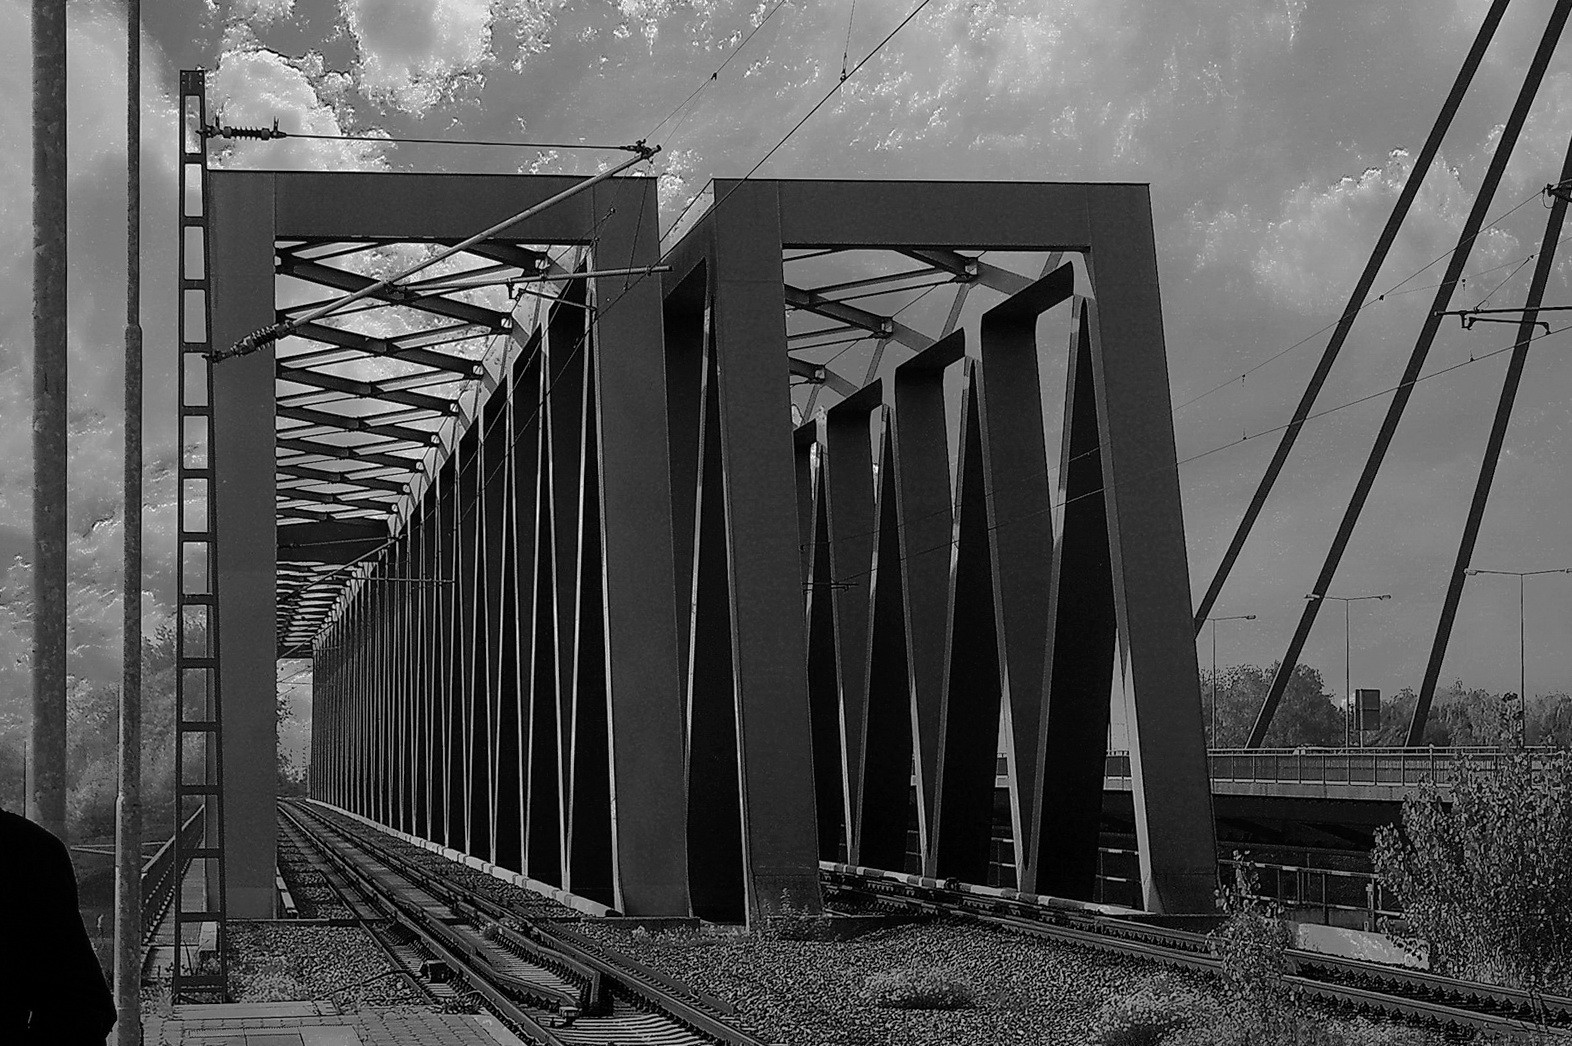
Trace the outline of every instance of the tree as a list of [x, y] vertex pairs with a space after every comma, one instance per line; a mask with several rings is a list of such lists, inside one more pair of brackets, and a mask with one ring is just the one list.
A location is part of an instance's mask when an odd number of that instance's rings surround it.
[[[1266, 747], [1342, 746], [1344, 737], [1343, 716], [1326, 690], [1320, 671], [1301, 663], [1294, 670], [1264, 740]], [[1277, 663], [1267, 668], [1254, 665], [1235, 666], [1218, 672], [1216, 686], [1219, 727], [1217, 738], [1212, 739], [1212, 747], [1238, 747], [1245, 743], [1277, 671]], [[1212, 722], [1212, 681], [1209, 672], [1203, 672], [1202, 683], [1203, 712], [1209, 736]]]
[[1502, 745], [1501, 753], [1459, 761], [1447, 796], [1431, 781], [1404, 802], [1400, 829], [1388, 826], [1378, 830], [1373, 858], [1377, 877], [1403, 905], [1402, 934], [1428, 952], [1431, 968], [1445, 974], [1534, 990], [1572, 991], [1572, 753], [1530, 754], [1516, 745], [1518, 727], [1509, 713], [1501, 712], [1492, 739]]
[[[1425, 745], [1469, 747], [1494, 745], [1502, 712], [1515, 717], [1527, 715], [1526, 735], [1529, 745], [1572, 746], [1572, 695], [1560, 692], [1531, 696], [1525, 709], [1513, 694], [1467, 686], [1457, 679], [1449, 688], [1437, 690], [1421, 741]], [[1380, 731], [1374, 737], [1377, 746], [1399, 746], [1404, 744], [1417, 697], [1412, 688], [1405, 687], [1385, 703]], [[1514, 737], [1522, 737], [1520, 725], [1514, 728], [1519, 731]]]
[[[305, 768], [295, 766], [288, 757], [284, 745], [278, 742], [276, 752], [277, 793], [281, 796], [300, 796], [306, 794]], [[276, 699], [276, 721], [281, 742], [284, 727], [295, 721], [296, 717], [286, 689], [280, 686]]]

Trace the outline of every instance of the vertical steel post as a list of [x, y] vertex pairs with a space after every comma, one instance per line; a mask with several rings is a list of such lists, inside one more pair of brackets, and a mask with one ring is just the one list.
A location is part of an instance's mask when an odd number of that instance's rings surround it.
[[127, 0], [127, 261], [124, 377], [123, 570], [123, 667], [119, 711], [119, 774], [116, 813], [116, 864], [113, 981], [118, 1016], [115, 1034], [117, 1046], [141, 1046], [140, 1008], [142, 927], [141, 922], [141, 722], [142, 424], [143, 367], [140, 310], [140, 0]]
[[27, 800], [28, 816], [60, 839], [65, 839], [66, 729], [67, 422], [67, 296], [66, 12], [64, 3], [35, 0], [32, 5], [33, 92], [33, 299], [34, 367], [33, 438], [34, 497], [32, 705], [30, 777]]

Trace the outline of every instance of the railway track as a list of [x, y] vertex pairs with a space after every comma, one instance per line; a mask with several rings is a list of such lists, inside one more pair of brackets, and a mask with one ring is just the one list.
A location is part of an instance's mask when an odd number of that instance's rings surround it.
[[391, 942], [388, 951], [400, 969], [442, 1001], [456, 993], [482, 1005], [526, 1041], [540, 1046], [771, 1046], [740, 1025], [734, 1006], [696, 991], [575, 931], [576, 916], [550, 915], [528, 905], [500, 903], [430, 870], [372, 831], [306, 802], [280, 803], [283, 829], [344, 900], [356, 920]]
[[[1005, 891], [833, 864], [820, 865], [826, 898], [880, 911], [919, 912], [966, 918], [1031, 935], [1218, 975], [1222, 971], [1207, 936], [1138, 922], [1128, 916], [1109, 914], [1105, 906], [1048, 903]], [[1338, 1007], [1427, 1022], [1444, 1028], [1465, 1029], [1508, 1038], [1572, 1042], [1572, 999], [1455, 979], [1422, 971], [1289, 948], [1287, 983], [1306, 997]]]

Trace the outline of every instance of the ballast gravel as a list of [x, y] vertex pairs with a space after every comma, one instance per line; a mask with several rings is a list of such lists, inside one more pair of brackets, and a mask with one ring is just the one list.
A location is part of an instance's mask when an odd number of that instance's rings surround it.
[[[586, 921], [580, 929], [654, 967], [735, 1005], [745, 1021], [768, 1039], [797, 1046], [953, 1046], [957, 1044], [1086, 1044], [1086, 1028], [1109, 997], [1156, 968], [1138, 960], [1073, 948], [958, 921], [945, 921], [890, 926], [846, 941], [793, 941], [754, 935], [719, 935], [683, 930], [648, 934]], [[877, 974], [902, 974], [917, 969], [962, 981], [976, 994], [973, 1007], [950, 1010], [905, 1010], [878, 1007], [868, 980]]]
[[347, 1011], [367, 1006], [423, 1005], [429, 1007], [429, 1000], [403, 978], [393, 975], [394, 968], [363, 929], [356, 927], [235, 922], [230, 924], [232, 1002], [331, 1000]]

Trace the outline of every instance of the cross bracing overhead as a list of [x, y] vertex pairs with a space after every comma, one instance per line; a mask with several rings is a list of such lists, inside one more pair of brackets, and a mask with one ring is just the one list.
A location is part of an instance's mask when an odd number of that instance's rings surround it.
[[788, 249], [783, 256], [788, 348], [798, 391], [793, 395], [794, 420], [802, 420], [839, 401], [914, 354], [921, 352], [1011, 293], [1018, 292], [1062, 260], [1060, 253], [964, 251], [949, 249], [875, 249], [843, 247]]
[[[302, 325], [276, 346], [277, 501], [279, 537], [278, 641], [281, 652], [307, 649], [354, 575], [346, 568], [378, 550], [391, 534], [390, 523], [409, 506], [417, 477], [431, 477], [475, 418], [482, 392], [494, 386], [508, 350], [553, 307], [581, 307], [561, 297], [562, 279], [589, 262], [586, 249], [487, 241], [455, 256], [420, 279], [383, 290], [323, 319]], [[954, 329], [967, 316], [1028, 285], [1034, 277], [1017, 270], [1042, 271], [1060, 256], [1011, 255], [1005, 265], [986, 260], [986, 252], [829, 248], [783, 252], [788, 350], [799, 418], [831, 405]], [[338, 240], [317, 237], [281, 240], [274, 246], [279, 320], [292, 319], [374, 283], [389, 271], [443, 245], [378, 238]]]
[[[565, 275], [585, 258], [583, 249], [487, 241], [421, 273], [421, 278], [376, 292], [360, 302], [299, 328], [276, 344], [277, 519], [279, 528], [278, 639], [281, 650], [307, 649], [352, 576], [346, 568], [377, 551], [391, 534], [390, 523], [408, 503], [419, 478], [432, 476], [474, 417], [478, 396], [494, 382], [518, 331], [536, 322], [556, 301]], [[274, 244], [279, 321], [291, 320], [376, 282], [392, 270], [437, 250], [443, 243], [371, 239], [300, 238]]]

